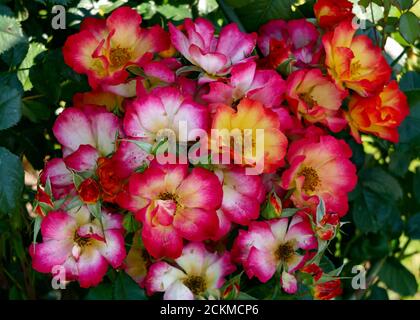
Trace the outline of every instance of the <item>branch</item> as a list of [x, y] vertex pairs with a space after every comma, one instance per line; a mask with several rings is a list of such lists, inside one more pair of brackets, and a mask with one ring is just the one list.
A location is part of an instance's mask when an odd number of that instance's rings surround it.
[[224, 0], [217, 0], [217, 2], [219, 6], [228, 20], [237, 24], [240, 31], [245, 32], [247, 32], [246, 31], [240, 20], [232, 8], [225, 3]]

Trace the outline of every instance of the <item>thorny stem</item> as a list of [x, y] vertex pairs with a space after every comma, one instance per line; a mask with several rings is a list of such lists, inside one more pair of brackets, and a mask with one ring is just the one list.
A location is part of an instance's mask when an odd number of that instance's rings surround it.
[[39, 94], [39, 95], [28, 96], [23, 98], [23, 99], [21, 100], [26, 101], [37, 99], [45, 96], [43, 94]]
[[245, 32], [246, 32], [245, 28], [244, 27], [236, 14], [233, 9], [225, 4], [224, 0], [217, 0], [217, 2], [219, 6], [228, 20], [231, 22], [235, 22], [237, 25], [240, 31]]
[[4, 272], [7, 276], [16, 286], [17, 287], [18, 287], [20, 291], [25, 291], [22, 288], [22, 287], [18, 281], [10, 274], [6, 268], [3, 269]]
[[280, 286], [280, 269], [276, 271], [275, 279], [275, 283], [273, 293], [271, 300], [275, 300], [275, 299], [278, 294], [278, 293]]
[[347, 257], [352, 245], [361, 237], [361, 234], [360, 233], [356, 234], [354, 237], [353, 236], [347, 244], [343, 252], [343, 257]]
[[[372, 22], [375, 26], [376, 25], [373, 12], [373, 9], [372, 2], [370, 3], [370, 7]], [[374, 32], [375, 42], [376, 46], [379, 46], [379, 41], [378, 39], [376, 26], [374, 28]]]
[[403, 256], [405, 251], [410, 243], [411, 241], [411, 239], [408, 239], [404, 245], [399, 253], [398, 258], [398, 259], [402, 259]]
[[387, 6], [385, 7], [385, 3], [383, 2], [385, 9], [383, 18], [382, 33], [382, 47], [381, 45], [382, 50], [384, 49], [386, 42], [387, 38], [387, 34], [385, 28], [387, 24], [390, 7], [391, 6]]

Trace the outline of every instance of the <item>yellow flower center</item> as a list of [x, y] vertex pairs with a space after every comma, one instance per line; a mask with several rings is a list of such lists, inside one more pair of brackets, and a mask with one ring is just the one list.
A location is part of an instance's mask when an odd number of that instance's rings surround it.
[[290, 241], [280, 244], [275, 253], [276, 256], [279, 261], [287, 263], [292, 259], [295, 253], [293, 241]]
[[309, 109], [310, 109], [317, 105], [317, 103], [314, 99], [310, 93], [306, 92], [304, 93], [299, 94], [299, 98], [304, 101], [307, 105]]
[[110, 51], [109, 58], [112, 66], [115, 67], [120, 67], [124, 65], [130, 60], [131, 56], [129, 50], [126, 48], [122, 48], [116, 47], [118, 48], [112, 48]]
[[175, 194], [170, 192], [163, 192], [158, 195], [158, 199], [163, 200], [170, 200], [174, 201], [177, 206], [178, 206], [179, 202], [179, 198], [178, 195]]
[[200, 276], [191, 275], [183, 281], [184, 285], [190, 289], [193, 293], [195, 295], [199, 295], [205, 292], [207, 288], [206, 282], [204, 278]]
[[356, 60], [355, 62], [351, 63], [350, 70], [352, 76], [357, 76], [361, 74], [361, 70], [362, 68], [360, 61]]
[[73, 239], [76, 244], [81, 248], [91, 245], [91, 239], [89, 238], [85, 238], [78, 235], [76, 231]]
[[311, 167], [304, 167], [303, 169], [299, 171], [298, 175], [300, 176], [304, 176], [305, 180], [304, 179], [303, 190], [306, 192], [314, 192], [321, 182], [316, 170]]

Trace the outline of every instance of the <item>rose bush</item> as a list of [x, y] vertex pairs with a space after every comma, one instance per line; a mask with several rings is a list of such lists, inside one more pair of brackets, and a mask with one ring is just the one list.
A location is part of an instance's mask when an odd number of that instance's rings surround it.
[[[416, 295], [417, 289], [418, 255], [420, 233], [419, 104], [420, 80], [417, 72], [418, 20], [410, 4], [384, 5], [383, 12], [370, 2], [359, 3], [373, 13], [371, 22], [355, 15], [360, 7], [347, 1], [310, 1], [293, 8], [287, 1], [273, 1], [262, 8], [253, 1], [213, 1], [145, 3], [38, 0], [28, 4], [10, 0], [0, 5], [1, 72], [0, 115], [0, 174], [0, 220], [1, 292], [11, 298], [162, 299], [385, 299], [396, 294], [403, 297]], [[63, 30], [51, 27], [51, 8], [58, 3], [68, 9]], [[355, 287], [353, 276], [365, 277], [366, 288]], [[51, 276], [66, 288], [55, 292], [51, 287]], [[354, 268], [368, 272], [356, 275]]]

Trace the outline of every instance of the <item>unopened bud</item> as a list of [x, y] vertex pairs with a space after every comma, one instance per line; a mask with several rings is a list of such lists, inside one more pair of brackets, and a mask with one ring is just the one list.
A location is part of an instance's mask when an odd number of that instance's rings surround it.
[[87, 204], [92, 204], [97, 202], [99, 198], [100, 194], [100, 189], [98, 184], [94, 179], [90, 178], [85, 180], [80, 184], [78, 189], [78, 193], [82, 201]]
[[269, 219], [273, 219], [278, 218], [281, 216], [282, 210], [282, 204], [281, 200], [274, 191], [270, 192], [267, 198], [266, 204], [261, 214], [264, 218]]
[[225, 300], [233, 300], [237, 298], [240, 292], [240, 287], [238, 283], [233, 283], [228, 286], [227, 286], [223, 292], [222, 297]]

